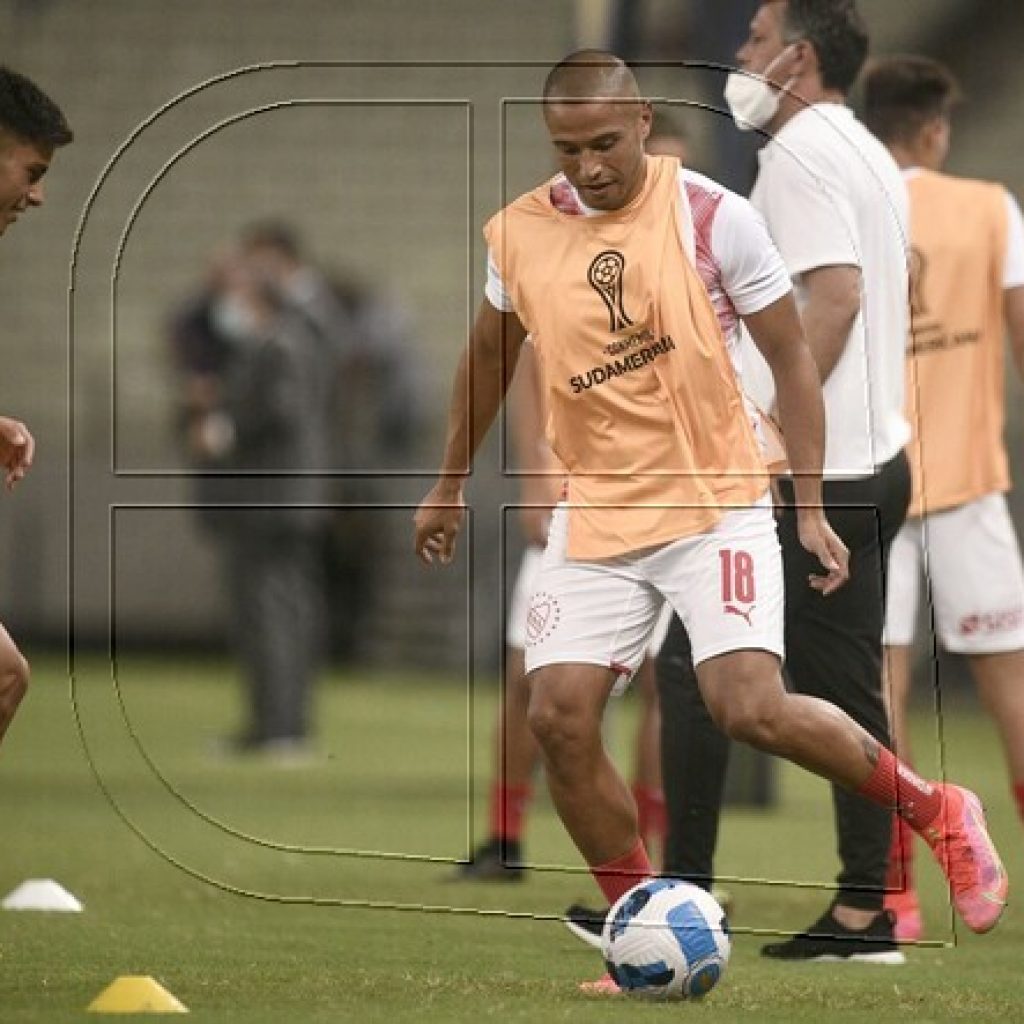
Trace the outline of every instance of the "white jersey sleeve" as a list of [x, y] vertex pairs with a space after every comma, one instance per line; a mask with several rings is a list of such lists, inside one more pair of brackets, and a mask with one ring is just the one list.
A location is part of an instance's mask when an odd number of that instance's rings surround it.
[[1024, 218], [1017, 200], [1007, 191], [1006, 200], [1008, 221], [1007, 244], [1003, 276], [1003, 288], [1007, 290], [1024, 286]]
[[792, 291], [790, 276], [762, 218], [747, 199], [725, 190], [720, 212], [712, 227], [711, 247], [721, 269], [721, 285], [739, 315], [744, 316], [759, 312]]
[[492, 253], [488, 249], [487, 264], [487, 279], [485, 289], [485, 295], [491, 305], [501, 312], [508, 313], [515, 311], [505, 287]]
[[829, 180], [829, 175], [808, 164], [805, 154], [797, 154], [780, 148], [768, 163], [763, 163], [752, 197], [753, 204], [771, 227], [772, 237], [792, 278], [819, 267], [847, 265], [859, 267], [863, 264], [856, 245], [857, 233], [855, 214], [848, 195]]

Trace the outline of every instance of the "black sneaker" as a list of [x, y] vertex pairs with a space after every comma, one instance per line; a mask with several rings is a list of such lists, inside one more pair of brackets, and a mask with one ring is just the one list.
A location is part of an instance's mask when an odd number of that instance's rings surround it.
[[525, 877], [525, 870], [523, 866], [521, 845], [519, 841], [492, 837], [474, 852], [470, 861], [459, 865], [451, 875], [449, 880], [463, 882], [522, 882]]
[[761, 950], [762, 956], [781, 960], [827, 962], [862, 962], [892, 965], [905, 963], [905, 957], [894, 939], [894, 917], [889, 910], [882, 910], [865, 930], [851, 930], [835, 919], [831, 907], [806, 931], [783, 942], [766, 944]]
[[609, 908], [596, 909], [580, 904], [571, 904], [564, 913], [563, 922], [569, 930], [579, 939], [595, 948], [600, 949], [603, 929]]

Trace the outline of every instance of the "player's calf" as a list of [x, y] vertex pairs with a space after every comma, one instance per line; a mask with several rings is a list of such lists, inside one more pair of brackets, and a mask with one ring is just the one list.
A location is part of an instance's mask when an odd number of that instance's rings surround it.
[[30, 676], [29, 664], [8, 636], [4, 635], [0, 641], [0, 739], [1, 741], [27, 690]]

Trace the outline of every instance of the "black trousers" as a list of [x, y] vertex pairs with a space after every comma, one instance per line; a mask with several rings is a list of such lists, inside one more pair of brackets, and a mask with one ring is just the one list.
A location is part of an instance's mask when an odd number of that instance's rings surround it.
[[322, 546], [318, 532], [285, 528], [273, 531], [247, 529], [242, 518], [224, 539], [230, 598], [232, 602], [234, 645], [244, 679], [249, 707], [248, 737], [257, 741], [304, 738], [308, 735], [313, 681], [322, 660], [323, 622]]
[[[825, 482], [823, 495], [829, 521], [850, 550], [850, 580], [827, 599], [807, 585], [808, 574], [822, 572], [816, 560], [799, 544], [791, 483], [781, 482], [783, 506], [777, 515], [786, 589], [785, 630], [787, 682], [795, 692], [823, 698], [840, 707], [880, 742], [889, 746], [889, 729], [882, 698], [882, 638], [887, 565], [890, 546], [906, 515], [910, 494], [910, 477], [906, 456], [902, 452], [875, 475], [857, 480]], [[730, 740], [714, 726], [700, 696], [685, 629], [676, 617], [658, 659], [658, 681], [662, 710], [662, 765], [669, 824], [665, 853], [665, 871], [710, 887]], [[832, 786], [840, 867], [838, 902], [868, 910], [882, 907], [892, 813], [849, 791]]]

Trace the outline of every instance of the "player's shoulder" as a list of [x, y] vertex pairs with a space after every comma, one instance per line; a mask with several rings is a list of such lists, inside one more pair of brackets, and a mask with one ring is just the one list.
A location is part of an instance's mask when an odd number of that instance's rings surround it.
[[499, 212], [523, 212], [529, 214], [550, 214], [553, 203], [560, 192], [568, 188], [568, 182], [562, 174], [557, 174], [542, 182], [535, 187], [521, 194], [503, 207]]
[[997, 181], [974, 177], [962, 176], [937, 171], [917, 170], [911, 180], [919, 178], [926, 183], [931, 183], [936, 187], [959, 193], [982, 192], [987, 192], [1001, 195], [1006, 192], [1005, 186]]
[[[764, 151], [768, 163], [788, 163], [779, 157], [789, 156], [808, 169], [826, 173], [837, 171], [844, 175], [861, 168], [880, 170], [896, 178], [898, 171], [895, 162], [884, 145], [875, 137], [846, 105], [835, 103], [817, 103], [801, 111], [781, 128], [771, 143]], [[762, 158], [762, 170], [766, 162]]]
[[552, 201], [553, 191], [557, 186], [560, 176], [557, 175], [533, 189], [520, 195], [510, 202], [493, 213], [484, 225], [484, 234], [490, 244], [494, 245], [499, 237], [508, 237], [510, 232], [517, 234], [527, 231], [541, 219], [548, 219], [553, 215]]
[[960, 176], [941, 172], [917, 169], [907, 179], [908, 187], [912, 195], [921, 195], [926, 193], [946, 204], [956, 204], [975, 208], [989, 202], [994, 206], [1001, 206], [1005, 204], [1009, 193], [1004, 185], [995, 181], [979, 178]]
[[747, 198], [728, 188], [716, 180], [689, 168], [681, 167], [679, 171], [679, 182], [695, 215], [706, 209], [712, 211], [716, 224], [732, 224], [749, 220], [760, 221], [760, 216]]
[[692, 169], [680, 167], [679, 181], [691, 203], [695, 200], [712, 201], [724, 207], [735, 209], [750, 207], [749, 201], [743, 196], [710, 177]]

